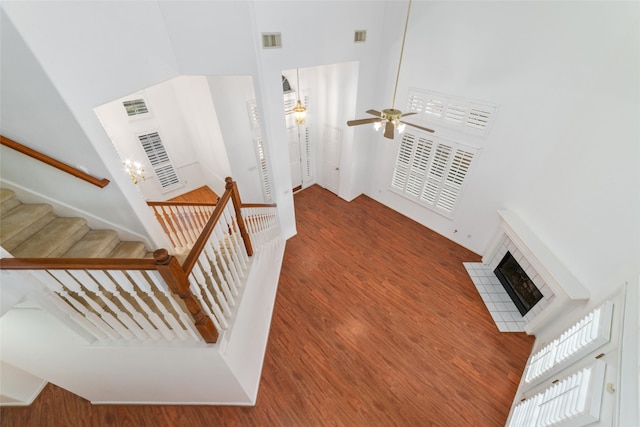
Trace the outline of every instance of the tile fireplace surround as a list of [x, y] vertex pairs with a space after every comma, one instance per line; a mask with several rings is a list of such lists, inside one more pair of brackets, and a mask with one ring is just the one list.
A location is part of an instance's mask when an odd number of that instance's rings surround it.
[[[498, 328], [502, 332], [526, 332], [534, 335], [554, 316], [575, 301], [587, 300], [590, 294], [550, 251], [514, 211], [498, 211], [501, 222], [499, 230], [480, 263], [463, 263]], [[529, 312], [522, 316], [498, 279], [493, 272], [508, 250], [511, 253], [544, 296]]]

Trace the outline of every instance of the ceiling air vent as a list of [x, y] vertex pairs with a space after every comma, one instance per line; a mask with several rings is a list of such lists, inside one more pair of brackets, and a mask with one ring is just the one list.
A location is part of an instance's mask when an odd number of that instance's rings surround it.
[[354, 42], [357, 43], [364, 43], [366, 40], [366, 30], [356, 30], [354, 36]]
[[144, 100], [145, 99], [134, 99], [136, 100], [124, 101], [123, 105], [125, 108], [128, 116], [132, 116], [144, 114], [148, 113], [149, 111]]
[[281, 33], [262, 33], [262, 40], [263, 48], [267, 49], [272, 48], [281, 48], [282, 46]]

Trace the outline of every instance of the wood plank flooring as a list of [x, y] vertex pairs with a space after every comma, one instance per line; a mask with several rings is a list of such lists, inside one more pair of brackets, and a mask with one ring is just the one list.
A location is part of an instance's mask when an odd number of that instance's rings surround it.
[[1, 426], [381, 426], [503, 426], [534, 339], [521, 333], [499, 333], [461, 263], [465, 261], [479, 261], [480, 257], [363, 195], [348, 203], [315, 185], [295, 195], [298, 234], [287, 243], [258, 399], [255, 407], [93, 405], [49, 383], [30, 408], [0, 408]]
[[219, 197], [211, 188], [207, 186], [203, 186], [189, 192], [173, 198], [169, 201], [180, 202], [192, 202], [217, 203]]

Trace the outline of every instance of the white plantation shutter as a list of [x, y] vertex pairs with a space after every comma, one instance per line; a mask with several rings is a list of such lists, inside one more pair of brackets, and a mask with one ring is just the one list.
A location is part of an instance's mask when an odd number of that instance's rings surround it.
[[430, 208], [448, 217], [452, 216], [469, 173], [475, 153], [474, 149], [463, 146], [431, 136], [421, 136], [405, 130], [398, 151], [391, 186], [392, 191], [400, 194], [422, 205]]
[[443, 125], [469, 133], [485, 136], [489, 130], [496, 110], [496, 107], [487, 103], [479, 102], [461, 98], [418, 89], [410, 89], [408, 97], [407, 110], [418, 113], [417, 118], [423, 117], [427, 120], [438, 123], [442, 123]]
[[598, 359], [593, 364], [578, 371], [567, 377], [557, 381], [550, 386], [536, 394], [523, 400], [512, 409], [507, 427], [570, 426], [583, 426], [591, 424], [600, 419], [601, 401], [604, 388], [606, 363]]
[[264, 143], [261, 137], [255, 140], [256, 153], [258, 158], [260, 178], [261, 179], [263, 194], [265, 202], [272, 202], [272, 191], [268, 171], [267, 164], [264, 147]]
[[247, 102], [247, 110], [250, 124], [252, 129], [258, 129], [260, 124], [257, 104], [255, 100], [252, 100]]
[[302, 133], [303, 139], [301, 149], [302, 162], [302, 166], [303, 182], [308, 182], [312, 180], [312, 159], [311, 146], [310, 129], [308, 126], [304, 126]]
[[138, 138], [153, 169], [156, 176], [160, 182], [161, 188], [168, 190], [176, 187], [181, 184], [174, 167], [171, 162], [164, 146], [158, 132], [154, 132], [147, 134], [139, 135]]

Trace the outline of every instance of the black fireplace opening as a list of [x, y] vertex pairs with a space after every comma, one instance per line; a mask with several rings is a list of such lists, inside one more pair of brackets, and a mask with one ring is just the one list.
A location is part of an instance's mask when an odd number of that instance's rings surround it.
[[507, 252], [497, 267], [494, 272], [520, 312], [524, 316], [543, 296], [539, 290], [510, 252]]

